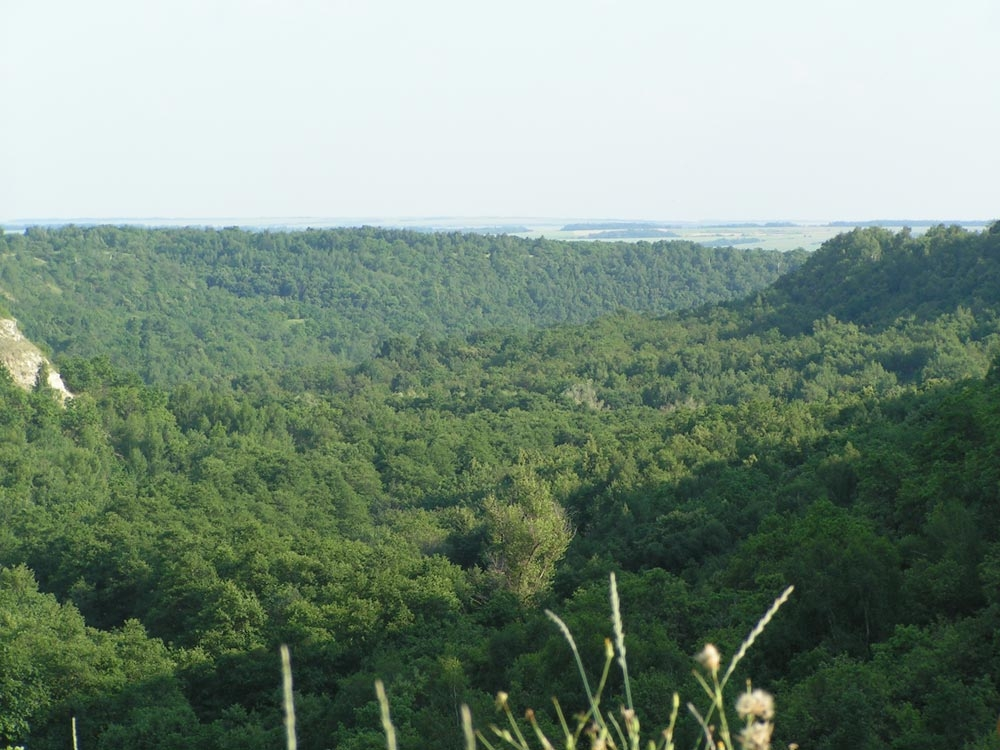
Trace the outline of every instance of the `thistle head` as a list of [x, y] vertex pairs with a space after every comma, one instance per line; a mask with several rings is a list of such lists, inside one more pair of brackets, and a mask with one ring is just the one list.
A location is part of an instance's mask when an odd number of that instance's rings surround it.
[[713, 674], [717, 673], [721, 665], [721, 656], [717, 648], [712, 644], [708, 642], [695, 658], [705, 669]]
[[740, 696], [736, 704], [736, 710], [741, 719], [747, 719], [761, 721], [770, 721], [774, 716], [774, 698], [764, 690], [755, 689], [744, 693]]

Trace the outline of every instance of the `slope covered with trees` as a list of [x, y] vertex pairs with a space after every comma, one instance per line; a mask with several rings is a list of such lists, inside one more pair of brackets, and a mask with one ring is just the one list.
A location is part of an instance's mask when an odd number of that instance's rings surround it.
[[236, 230], [158, 229], [71, 226], [59, 229], [29, 228], [24, 235], [0, 235], [0, 293], [18, 314], [29, 337], [46, 343], [58, 357], [106, 353], [117, 367], [140, 373], [148, 382], [177, 383], [195, 376], [216, 377], [301, 366], [328, 360], [332, 354], [351, 362], [371, 356], [381, 341], [394, 335], [437, 336], [501, 327], [520, 330], [564, 322], [584, 322], [620, 308], [656, 314], [739, 296], [764, 287], [801, 262], [805, 254], [705, 248], [686, 242], [620, 244], [559, 242], [464, 234], [434, 234], [371, 228], [271, 233]]
[[[496, 690], [551, 724], [551, 694], [571, 712], [584, 702], [562, 637], [540, 613], [544, 606], [559, 612], [574, 631], [588, 664], [600, 665], [607, 632], [607, 573], [617, 571], [628, 638], [633, 698], [649, 737], [666, 718], [672, 690], [696, 697], [691, 658], [708, 639], [731, 654], [779, 591], [795, 583], [795, 595], [762, 635], [734, 678], [774, 691], [779, 705], [775, 743], [825, 748], [996, 747], [995, 715], [1000, 699], [1000, 326], [1000, 288], [989, 280], [1000, 259], [1000, 232], [937, 231], [905, 239], [915, 277], [937, 270], [935, 256], [976, 257], [978, 286], [939, 279], [954, 294], [921, 311], [886, 292], [878, 316], [851, 318], [857, 275], [871, 272], [861, 250], [891, 237], [875, 228], [836, 239], [791, 277], [741, 302], [658, 317], [620, 311], [587, 324], [418, 338], [397, 335], [358, 365], [331, 361], [222, 380], [153, 387], [99, 355], [56, 359], [75, 397], [64, 410], [42, 389], [27, 394], [0, 378], [0, 675], [0, 742], [65, 748], [71, 714], [77, 717], [82, 747], [273, 747], [282, 741], [277, 644], [292, 646], [300, 742], [310, 747], [384, 747], [371, 683], [386, 680], [402, 747], [462, 747], [457, 705], [469, 703], [479, 725], [491, 721]], [[829, 284], [844, 292], [807, 324], [780, 326], [783, 300]], [[698, 727], [682, 720], [678, 746], [694, 746]], [[611, 680], [607, 704], [617, 706], [622, 685]]]
[[956, 226], [938, 226], [915, 238], [907, 228], [894, 232], [880, 228], [857, 229], [834, 238], [825, 244], [822, 253], [815, 253], [799, 271], [781, 278], [765, 294], [764, 304], [772, 311], [767, 322], [789, 331], [794, 326], [801, 330], [818, 318], [828, 315], [867, 326], [886, 327], [903, 317], [927, 321], [954, 311], [957, 304], [977, 314], [996, 311], [995, 291], [1000, 285], [1000, 277], [995, 257], [998, 225], [994, 224], [982, 232], [970, 233]]

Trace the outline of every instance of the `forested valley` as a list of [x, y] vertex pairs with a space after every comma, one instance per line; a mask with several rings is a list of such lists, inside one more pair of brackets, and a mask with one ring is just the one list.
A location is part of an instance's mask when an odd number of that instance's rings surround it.
[[0, 235], [0, 290], [28, 336], [61, 357], [106, 354], [117, 368], [139, 374], [147, 383], [174, 384], [200, 377], [216, 379], [331, 362], [354, 364], [375, 354], [387, 339], [399, 336], [434, 338], [500, 328], [521, 332], [552, 324], [585, 322], [620, 309], [655, 314], [736, 298], [766, 286], [802, 262], [806, 254], [701, 247], [686, 241], [628, 244], [555, 242], [498, 235], [436, 234], [374, 228], [312, 230], [301, 232], [253, 232], [236, 229], [160, 229], [67, 226], [59, 229], [29, 228], [24, 235]]
[[[570, 713], [587, 703], [565, 641], [542, 611], [555, 610], [573, 631], [587, 665], [599, 673], [609, 629], [608, 573], [616, 573], [627, 635], [632, 698], [650, 740], [665, 725], [673, 692], [697, 699], [692, 657], [709, 641], [730, 655], [786, 585], [796, 592], [755, 643], [733, 679], [772, 691], [778, 704], [774, 745], [810, 748], [996, 748], [1000, 676], [1000, 221], [979, 233], [940, 225], [919, 236], [869, 227], [838, 236], [810, 255], [707, 248], [676, 242], [576, 244], [365, 229], [273, 234], [234, 230], [40, 229], [0, 237], [1, 305], [50, 356], [75, 396], [63, 407], [44, 386], [26, 392], [0, 373], [0, 743], [42, 750], [70, 747], [71, 716], [83, 750], [134, 748], [273, 748], [283, 745], [279, 645], [291, 647], [300, 747], [385, 748], [373, 683], [385, 681], [401, 748], [464, 746], [457, 707], [468, 703], [478, 727], [496, 721], [495, 694], [554, 727], [553, 695]], [[677, 746], [695, 747], [699, 726], [682, 714]], [[612, 672], [604, 702], [621, 704], [624, 685]]]

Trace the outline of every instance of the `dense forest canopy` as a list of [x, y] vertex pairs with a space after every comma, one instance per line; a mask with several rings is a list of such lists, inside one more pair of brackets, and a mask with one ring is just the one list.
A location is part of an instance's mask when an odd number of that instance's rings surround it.
[[56, 356], [108, 355], [115, 366], [140, 373], [147, 381], [173, 385], [197, 375], [212, 378], [326, 362], [334, 355], [352, 363], [370, 356], [384, 340], [393, 336], [432, 337], [497, 328], [522, 331], [558, 323], [588, 321], [619, 309], [655, 314], [738, 297], [762, 288], [803, 261], [805, 253], [701, 247], [690, 242], [572, 243], [494, 235], [426, 233], [373, 228], [270, 232], [225, 230], [70, 226], [57, 229], [29, 228], [24, 234], [0, 235], [0, 296], [18, 313], [27, 336], [48, 345]]
[[970, 233], [956, 226], [933, 226], [922, 237], [914, 238], [906, 227], [896, 233], [880, 228], [857, 229], [834, 238], [825, 244], [821, 253], [814, 253], [797, 273], [788, 274], [764, 293], [766, 306], [773, 309], [768, 322], [786, 329], [806, 330], [813, 320], [829, 315], [861, 325], [883, 328], [903, 318], [931, 320], [954, 311], [956, 303], [976, 314], [993, 312], [996, 308], [996, 289], [1000, 288], [1000, 277], [995, 257], [996, 235], [1000, 226], [995, 223], [981, 233]]
[[[666, 720], [672, 690], [696, 698], [691, 658], [708, 639], [729, 654], [788, 583], [797, 591], [754, 646], [735, 677], [774, 692], [778, 705], [775, 744], [820, 748], [992, 748], [1000, 693], [1000, 463], [1000, 223], [981, 233], [940, 227], [919, 238], [869, 228], [839, 236], [779, 280], [736, 301], [661, 314], [619, 309], [596, 319], [543, 326], [525, 320], [386, 337], [356, 363], [311, 349], [217, 377], [181, 376], [155, 357], [130, 370], [106, 331], [93, 331], [83, 352], [71, 340], [44, 340], [75, 397], [64, 409], [42, 387], [28, 394], [0, 375], [0, 743], [65, 748], [74, 715], [83, 748], [273, 748], [282, 742], [277, 646], [288, 643], [293, 654], [300, 743], [305, 747], [384, 748], [372, 683], [386, 681], [402, 747], [463, 747], [456, 706], [467, 702], [480, 726], [492, 721], [496, 690], [552, 725], [551, 695], [572, 711], [585, 701], [562, 636], [541, 613], [551, 607], [572, 627], [588, 665], [599, 666], [608, 633], [607, 574], [617, 573], [629, 645], [632, 696], [650, 738]], [[21, 295], [2, 274], [7, 307], [28, 329], [74, 331], [122, 319], [112, 296], [131, 314], [193, 280], [176, 260], [177, 276], [135, 273], [134, 287], [102, 292], [95, 276], [76, 292], [62, 263], [101, 237], [157, 238], [156, 231], [107, 229], [10, 238], [0, 268], [28, 277], [29, 242], [50, 248]], [[180, 310], [199, 310], [191, 324], [230, 317], [230, 296], [204, 281]], [[41, 290], [46, 283], [101, 303], [61, 319]], [[267, 329], [278, 294], [243, 307], [245, 331]], [[189, 248], [224, 243], [225, 232], [184, 231]], [[694, 747], [699, 731], [690, 720], [678, 727], [678, 746]], [[617, 706], [624, 686], [613, 675], [607, 701]], [[419, 235], [436, 248], [467, 239]], [[164, 317], [163, 347], [178, 324]], [[586, 251], [622, 256], [624, 245]], [[233, 343], [245, 332], [227, 323]]]

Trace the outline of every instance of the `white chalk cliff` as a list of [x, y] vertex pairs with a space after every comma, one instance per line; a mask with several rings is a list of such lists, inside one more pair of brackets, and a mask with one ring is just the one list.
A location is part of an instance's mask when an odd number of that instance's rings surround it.
[[10, 374], [15, 384], [27, 390], [34, 389], [41, 371], [47, 372], [47, 384], [59, 397], [62, 402], [72, 397], [58, 373], [41, 351], [20, 332], [16, 319], [8, 318], [0, 318], [0, 362]]

